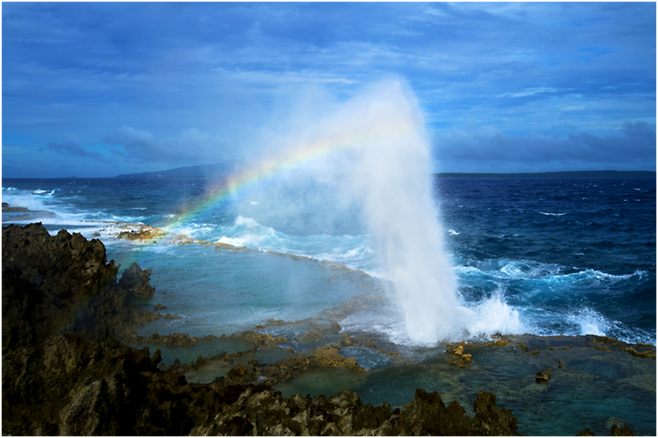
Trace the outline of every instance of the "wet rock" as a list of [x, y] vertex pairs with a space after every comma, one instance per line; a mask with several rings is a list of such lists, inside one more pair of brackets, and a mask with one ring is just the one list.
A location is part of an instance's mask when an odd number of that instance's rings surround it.
[[262, 377], [267, 379], [268, 383], [273, 385], [279, 382], [287, 381], [299, 373], [303, 371], [321, 368], [344, 368], [356, 372], [362, 372], [366, 370], [357, 364], [356, 359], [349, 357], [345, 357], [339, 354], [339, 348], [334, 345], [329, 345], [314, 349], [307, 353], [300, 353], [293, 356], [270, 365], [265, 365], [258, 370]]
[[311, 351], [309, 357], [309, 365], [311, 368], [334, 367], [346, 368], [352, 371], [362, 372], [366, 370], [359, 366], [354, 358], [347, 358], [340, 355], [338, 349], [332, 345], [320, 347]]
[[632, 432], [628, 426], [621, 428], [616, 425], [612, 425], [611, 430], [610, 436], [637, 436]]
[[320, 330], [314, 329], [313, 329], [302, 336], [300, 340], [303, 342], [315, 342], [317, 341], [324, 336], [324, 332], [323, 334]]
[[509, 341], [498, 339], [498, 340], [491, 342], [487, 343], [487, 346], [507, 346], [509, 343]]
[[644, 358], [651, 358], [655, 359], [656, 355], [655, 351], [650, 351], [652, 350], [641, 352], [639, 352], [632, 347], [621, 348], [623, 349], [621, 350], [629, 352], [632, 356]]
[[145, 225], [140, 225], [138, 230], [124, 231], [117, 234], [117, 238], [121, 239], [132, 240], [148, 241], [164, 237], [167, 233], [160, 229]]
[[449, 365], [459, 365], [461, 369], [470, 364], [472, 355], [464, 353], [465, 341], [463, 341], [459, 344], [450, 344], [446, 347], [446, 351], [450, 357]]
[[241, 384], [246, 384], [254, 382], [259, 378], [258, 374], [259, 368], [257, 365], [257, 361], [250, 361], [247, 365], [239, 364], [234, 367], [228, 371], [226, 378], [226, 384], [232, 385]]
[[153, 296], [155, 293], [155, 288], [150, 285], [150, 279], [151, 269], [142, 270], [137, 263], [132, 263], [128, 269], [124, 272], [122, 277], [119, 282], [119, 286], [126, 290], [129, 290], [132, 296], [136, 297], [147, 298]]
[[296, 323], [283, 320], [277, 320], [272, 318], [268, 318], [266, 324], [260, 324], [255, 326], [257, 330], [269, 327], [273, 327], [291, 325]]
[[173, 347], [187, 347], [191, 346], [196, 345], [196, 339], [192, 338], [186, 334], [175, 333], [167, 336], [160, 336], [160, 338], [165, 345]]
[[547, 383], [549, 379], [550, 380], [551, 371], [552, 370], [548, 369], [543, 373], [539, 371], [536, 375], [536, 382], [539, 383]]
[[356, 343], [347, 332], [343, 333], [342, 339], [338, 342], [340, 343], [339, 347], [347, 347], [356, 345]]
[[399, 425], [406, 435], [516, 435], [517, 423], [516, 418], [509, 410], [502, 408], [497, 408], [495, 404], [495, 395], [481, 391], [474, 404], [476, 414], [474, 418], [465, 415], [465, 410], [456, 401], [446, 407], [439, 394], [435, 392], [430, 394], [421, 389], [417, 389], [414, 400], [400, 413]]
[[163, 305], [159, 304], [158, 303], [155, 307], [154, 305], [154, 311], [157, 311], [166, 309], [167, 307]]
[[[288, 339], [283, 337], [274, 337], [270, 334], [264, 334], [250, 330], [238, 333], [234, 333], [229, 338], [241, 340], [252, 343], [259, 347], [270, 346], [275, 346], [279, 343], [288, 341]], [[221, 338], [227, 337], [226, 335], [222, 335]]]

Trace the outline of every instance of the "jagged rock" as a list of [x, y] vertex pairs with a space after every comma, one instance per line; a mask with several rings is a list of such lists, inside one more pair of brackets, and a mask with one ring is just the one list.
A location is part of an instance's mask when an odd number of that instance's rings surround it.
[[127, 290], [131, 291], [131, 294], [136, 297], [152, 297], [155, 293], [155, 289], [150, 284], [150, 279], [151, 269], [143, 270], [140, 267], [137, 263], [132, 263], [128, 269], [124, 272], [122, 277], [119, 282], [119, 286]]
[[130, 270], [133, 280], [117, 281], [118, 268], [113, 261], [107, 263], [104, 245], [97, 238], [89, 241], [79, 234], [70, 234], [64, 230], [52, 237], [41, 224], [31, 224], [24, 227], [13, 225], [3, 228], [2, 260], [3, 272], [3, 350], [31, 344], [42, 338], [67, 332], [93, 332], [105, 326], [113, 333], [122, 334], [128, 333], [133, 327], [158, 317], [153, 313], [140, 311], [127, 305], [129, 295], [134, 292], [128, 287], [133, 283], [142, 285], [145, 272], [147, 283], [149, 271], [142, 271], [136, 263]]
[[345, 391], [329, 398], [317, 396], [312, 399], [298, 395], [285, 399], [277, 391], [248, 387], [233, 404], [229, 406], [207, 423], [197, 426], [191, 431], [191, 435], [219, 435], [235, 429], [239, 425], [241, 431], [248, 435], [350, 435], [354, 436], [435, 434], [456, 435], [515, 435], [516, 420], [508, 410], [495, 408], [495, 396], [482, 392], [476, 401], [476, 418], [465, 416], [463, 408], [455, 401], [446, 409], [437, 393], [429, 394], [417, 389], [415, 400], [400, 413], [398, 409], [392, 413], [387, 402], [378, 407], [362, 403], [358, 395]]

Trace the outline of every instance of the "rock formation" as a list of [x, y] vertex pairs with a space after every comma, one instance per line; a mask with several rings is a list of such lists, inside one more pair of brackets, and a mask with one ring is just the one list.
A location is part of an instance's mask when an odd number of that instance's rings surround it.
[[153, 289], [149, 284], [150, 270], [144, 271], [134, 263], [117, 283], [118, 268], [112, 260], [108, 265], [103, 244], [97, 238], [89, 241], [79, 234], [70, 234], [64, 230], [52, 237], [41, 224], [31, 224], [24, 227], [13, 225], [3, 228], [2, 252], [3, 310], [3, 351], [34, 343], [48, 336], [69, 332], [90, 333], [102, 328], [119, 337], [126, 335], [135, 327], [159, 317], [153, 313], [140, 311], [127, 305], [128, 300], [136, 295], [148, 295]]

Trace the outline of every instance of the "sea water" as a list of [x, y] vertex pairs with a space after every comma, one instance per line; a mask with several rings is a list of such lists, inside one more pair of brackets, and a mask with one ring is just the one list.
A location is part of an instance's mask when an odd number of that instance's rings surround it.
[[[3, 213], [3, 224], [41, 221], [53, 235], [62, 228], [104, 241], [108, 257], [126, 269], [133, 261], [152, 270], [151, 281], [157, 294], [141, 307], [151, 310], [158, 303], [180, 318], [158, 320], [139, 328], [140, 335], [186, 333], [196, 336], [229, 334], [253, 328], [270, 318], [293, 321], [311, 317], [363, 296], [391, 297], [392, 279], [379, 262], [366, 217], [359, 203], [341, 203], [335, 179], [310, 178], [302, 172], [292, 172], [232, 194], [174, 230], [192, 238], [246, 247], [236, 251], [195, 244], [181, 245], [122, 240], [115, 237], [120, 222], [164, 227], [185, 213], [189, 205], [207, 196], [209, 189], [225, 182], [220, 179], [119, 179], [3, 179], [2, 200], [12, 205], [50, 213]], [[467, 329], [473, 336], [529, 333], [539, 335], [605, 335], [629, 342], [656, 343], [656, 307], [656, 182], [650, 179], [432, 178], [432, 198], [439, 212], [445, 251], [454, 276], [461, 305], [478, 315]], [[478, 365], [483, 371], [468, 374], [468, 381], [446, 363], [444, 350], [407, 341], [403, 317], [392, 299], [338, 321], [349, 334], [367, 333], [378, 338], [382, 348], [403, 353], [411, 361], [402, 366], [389, 356], [357, 345], [341, 351], [371, 371], [360, 375], [344, 371], [306, 373], [277, 388], [285, 394], [353, 390], [366, 402], [403, 406], [413, 398], [415, 387], [439, 391], [446, 401], [457, 400], [472, 414], [470, 407], [479, 389], [497, 393], [498, 404], [513, 410], [525, 434], [573, 434], [587, 427], [599, 434], [608, 433], [610, 417], [622, 417], [639, 434], [655, 434], [655, 389], [637, 389], [652, 383], [632, 381], [635, 369], [616, 370], [627, 376], [628, 385], [607, 375], [601, 358], [588, 355], [569, 365], [574, 373], [552, 383], [550, 392], [532, 380], [546, 355], [526, 355], [522, 363], [501, 350], [479, 352]], [[170, 364], [179, 355], [182, 362], [248, 347], [235, 341], [219, 341], [184, 351], [163, 348], [163, 360]], [[292, 339], [303, 334], [295, 325], [263, 330]], [[635, 367], [655, 366], [654, 360], [636, 359]], [[519, 373], [532, 377], [521, 386]], [[202, 375], [198, 381], [208, 381], [212, 376]], [[290, 343], [298, 352], [301, 345]]]
[[[148, 244], [113, 238], [103, 232], [111, 221], [163, 226], [182, 213], [191, 201], [205, 195], [207, 187], [218, 182], [201, 179], [3, 179], [3, 202], [37, 211], [55, 212], [55, 216], [25, 216], [3, 213], [3, 223], [41, 221], [53, 234], [62, 228], [103, 240], [109, 257], [126, 268], [131, 261], [153, 270], [152, 282], [157, 289], [170, 292], [160, 300], [171, 301], [185, 293], [193, 293], [183, 309], [167, 308], [198, 324], [209, 335], [249, 326], [263, 318], [302, 319], [364, 292], [383, 293], [388, 275], [377, 262], [367, 225], [358, 205], [342, 206], [339, 214], [333, 214], [336, 186], [295, 176], [264, 182], [224, 200], [175, 230], [192, 238], [247, 247], [259, 251], [229, 252], [197, 245]], [[541, 335], [607, 335], [629, 342], [655, 343], [656, 276], [655, 267], [656, 206], [655, 181], [650, 179], [576, 179], [434, 178], [434, 201], [441, 206], [444, 238], [461, 301], [482, 316], [469, 327], [472, 333], [531, 333]], [[349, 318], [344, 324], [352, 330], [372, 330], [372, 318], [378, 319], [378, 328], [397, 340], [403, 327], [383, 314]], [[343, 270], [327, 269], [332, 261], [369, 275], [353, 275]], [[290, 217], [281, 206], [287, 203], [305, 206]], [[307, 256], [314, 260], [277, 257], [273, 253]]]

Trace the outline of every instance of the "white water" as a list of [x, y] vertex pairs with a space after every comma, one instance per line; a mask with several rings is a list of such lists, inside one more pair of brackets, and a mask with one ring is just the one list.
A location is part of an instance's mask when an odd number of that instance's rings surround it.
[[[366, 218], [379, 260], [395, 287], [395, 299], [403, 316], [407, 339], [415, 344], [430, 344], [463, 334], [465, 327], [460, 316], [467, 314], [458, 301], [456, 279], [446, 255], [437, 209], [432, 199], [431, 182], [432, 163], [428, 138], [424, 130], [422, 116], [411, 94], [397, 80], [379, 84], [349, 104], [337, 118], [343, 126], [356, 131], [352, 135], [360, 140], [354, 155], [352, 188], [364, 205]], [[381, 136], [382, 124], [393, 123], [403, 127], [402, 131]]]

